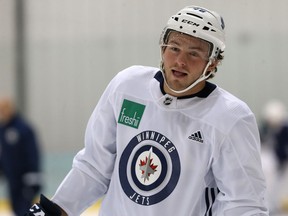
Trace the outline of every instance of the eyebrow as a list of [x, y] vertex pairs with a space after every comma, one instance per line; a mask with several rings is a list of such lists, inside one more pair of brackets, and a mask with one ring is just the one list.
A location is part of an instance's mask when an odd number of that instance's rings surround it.
[[[189, 46], [188, 49], [198, 50], [201, 51], [206, 52], [206, 50], [205, 50], [200, 46]], [[180, 46], [180, 43], [172, 39], [171, 41], [168, 41], [168, 44], [172, 44], [170, 43]]]

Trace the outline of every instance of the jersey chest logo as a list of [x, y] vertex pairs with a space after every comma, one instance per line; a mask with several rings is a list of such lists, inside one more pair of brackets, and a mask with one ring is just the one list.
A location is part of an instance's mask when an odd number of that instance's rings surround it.
[[126, 147], [121, 156], [119, 164], [119, 176], [122, 189], [130, 200], [138, 204], [148, 206], [160, 202], [169, 196], [175, 188], [178, 182], [180, 175], [180, 171], [181, 169], [179, 156], [176, 148], [172, 142], [165, 136], [155, 131], [144, 131], [132, 138]]
[[118, 119], [118, 123], [126, 125], [137, 129], [138, 128], [143, 114], [145, 109], [145, 105], [141, 104], [131, 101], [124, 99], [121, 109]]

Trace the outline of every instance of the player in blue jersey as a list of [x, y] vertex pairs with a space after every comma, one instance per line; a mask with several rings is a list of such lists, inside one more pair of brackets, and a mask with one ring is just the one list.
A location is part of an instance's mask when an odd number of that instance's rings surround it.
[[226, 91], [207, 80], [213, 77], [223, 56], [225, 46], [224, 33], [224, 21], [217, 13], [201, 7], [191, 6], [182, 9], [170, 18], [161, 35], [160, 46], [162, 60], [160, 68], [141, 66], [132, 66], [118, 73], [109, 84], [99, 101], [88, 122], [85, 137], [85, 147], [75, 156], [71, 170], [50, 200], [42, 196], [39, 203], [34, 205], [27, 215], [68, 215], [78, 216], [93, 203], [104, 196], [100, 211], [100, 216], [152, 216], [167, 215], [196, 216], [200, 215], [237, 216], [268, 215], [265, 199], [265, 182], [261, 166], [259, 133], [254, 115], [246, 104]]
[[40, 191], [42, 185], [40, 148], [35, 130], [27, 120], [25, 119], [17, 112], [13, 102], [9, 97], [0, 97], [0, 169], [2, 169], [4, 176], [7, 181], [7, 190], [10, 203], [13, 211], [16, 216], [23, 216], [27, 210], [32, 204], [34, 200]]

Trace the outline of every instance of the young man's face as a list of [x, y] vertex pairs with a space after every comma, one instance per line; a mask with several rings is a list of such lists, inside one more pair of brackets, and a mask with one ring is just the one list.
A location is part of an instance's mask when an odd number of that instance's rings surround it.
[[[203, 40], [187, 35], [174, 31], [170, 33], [167, 43], [162, 48], [162, 57], [166, 80], [170, 88], [177, 91], [182, 90], [186, 88], [196, 81], [203, 72], [208, 62], [209, 53], [210, 47], [209, 43]], [[183, 93], [179, 95], [172, 92], [164, 85], [164, 89], [166, 92], [176, 96], [182, 96], [196, 93], [201, 90], [204, 86], [206, 82], [201, 82], [188, 91]], [[211, 69], [216, 66], [212, 64], [207, 71], [211, 70]]]

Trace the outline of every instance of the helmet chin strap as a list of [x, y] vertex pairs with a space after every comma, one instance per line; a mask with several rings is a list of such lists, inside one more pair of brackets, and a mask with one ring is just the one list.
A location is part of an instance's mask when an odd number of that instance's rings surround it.
[[209, 72], [207, 75], [205, 75], [208, 68], [212, 63], [213, 59], [210, 58], [210, 59], [205, 68], [203, 71], [203, 72], [196, 81], [194, 81], [191, 85], [186, 88], [182, 90], [177, 91], [177, 90], [172, 89], [168, 84], [165, 77], [164, 69], [163, 66], [161, 71], [163, 75], [164, 81], [169, 90], [170, 90], [175, 93], [178, 94], [184, 93], [185, 92], [191, 89], [195, 86], [200, 82], [207, 79], [210, 75], [214, 73], [214, 71]]

